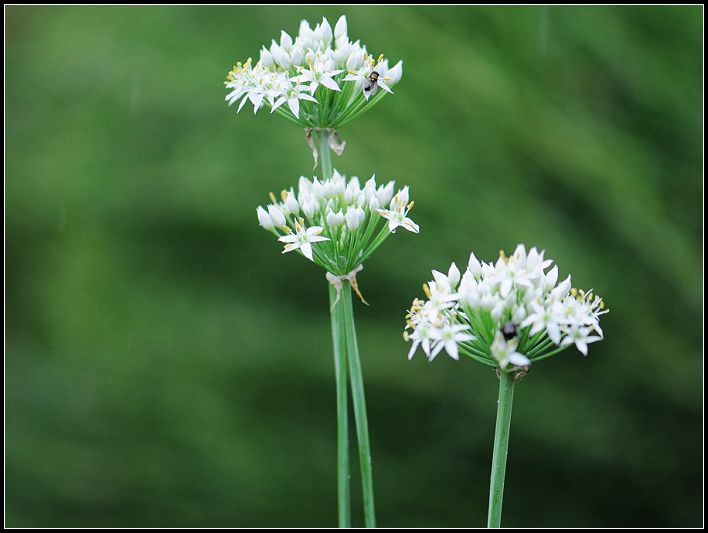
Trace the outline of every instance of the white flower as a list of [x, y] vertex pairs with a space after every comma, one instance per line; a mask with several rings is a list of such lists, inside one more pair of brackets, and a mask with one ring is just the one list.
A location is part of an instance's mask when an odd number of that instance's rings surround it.
[[310, 94], [301, 91], [305, 87], [301, 85], [294, 85], [285, 90], [284, 94], [283, 94], [276, 99], [272, 105], [271, 112], [273, 112], [279, 108], [283, 103], [287, 102], [289, 108], [295, 117], [299, 119], [300, 109], [300, 100], [305, 100], [316, 103], [318, 101]]
[[305, 228], [296, 223], [296, 233], [283, 236], [278, 239], [280, 242], [289, 243], [284, 247], [283, 254], [298, 249], [300, 249], [304, 256], [310, 260], [313, 261], [312, 243], [331, 240], [320, 235], [324, 228], [316, 226]]
[[408, 203], [408, 188], [406, 187], [397, 193], [391, 201], [391, 209], [378, 209], [379, 214], [383, 217], [389, 220], [389, 231], [393, 233], [399, 226], [414, 233], [419, 233], [419, 226], [413, 222], [413, 220], [407, 217], [408, 212], [413, 208], [414, 202]]
[[533, 312], [520, 324], [522, 328], [530, 326], [529, 336], [532, 336], [546, 330], [549, 337], [555, 344], [559, 344], [561, 335], [559, 321], [559, 313], [560, 309], [558, 304], [547, 306], [543, 306], [534, 302], [532, 305]]
[[491, 354], [498, 362], [500, 368], [505, 369], [509, 364], [521, 367], [530, 365], [530, 360], [522, 354], [516, 351], [518, 343], [517, 339], [506, 340], [503, 336], [501, 332], [497, 331], [495, 335], [494, 341], [491, 346]]
[[473, 335], [463, 332], [469, 329], [469, 326], [462, 324], [447, 324], [441, 328], [431, 332], [431, 336], [437, 343], [430, 355], [430, 360], [434, 359], [440, 351], [444, 348], [450, 357], [456, 360], [459, 360], [458, 349], [458, 343], [470, 341], [476, 339]]
[[414, 233], [419, 233], [419, 226], [406, 216], [408, 211], [401, 209], [393, 211], [382, 209], [377, 209], [381, 216], [389, 220], [389, 231], [394, 233], [397, 227], [401, 227]]
[[315, 61], [310, 64], [309, 68], [299, 67], [299, 74], [291, 80], [301, 84], [309, 84], [310, 94], [314, 94], [320, 84], [333, 91], [341, 91], [333, 77], [342, 72], [344, 70], [334, 68], [334, 62], [330, 59], [325, 59], [321, 57], [317, 57]]
[[574, 343], [576, 347], [583, 355], [587, 355], [588, 351], [588, 344], [597, 341], [602, 340], [602, 337], [589, 334], [592, 330], [588, 327], [582, 327], [574, 324], [565, 331], [566, 337], [561, 342], [561, 346], [566, 346]]
[[[391, 82], [392, 78], [388, 74], [388, 70], [387, 61], [383, 59], [383, 54], [376, 61], [365, 53], [363, 65], [356, 70], [350, 69], [343, 81], [353, 81], [361, 90], [363, 95], [367, 100], [376, 93], [379, 87], [392, 95], [393, 93], [387, 82]], [[395, 74], [399, 75], [398, 70], [403, 70], [401, 65]]]

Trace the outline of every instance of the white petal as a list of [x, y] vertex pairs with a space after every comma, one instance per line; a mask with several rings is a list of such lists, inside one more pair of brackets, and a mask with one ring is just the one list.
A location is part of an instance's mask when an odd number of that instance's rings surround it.
[[279, 107], [286, 101], [286, 98], [285, 97], [281, 97], [277, 99], [272, 105], [271, 113], [273, 112]]
[[299, 118], [299, 102], [298, 98], [294, 97], [291, 97], [293, 98], [288, 99], [288, 105], [291, 111], [296, 118]]
[[249, 98], [245, 97], [247, 96], [244, 96], [239, 105], [237, 109], [237, 114], [241, 110], [247, 101], [249, 101]]
[[336, 91], [340, 91], [339, 87], [333, 79], [327, 76], [323, 76], [319, 79], [321, 84], [329, 89]]
[[311, 243], [305, 243], [300, 246], [300, 248], [302, 252], [305, 257], [312, 261], [313, 259]]
[[418, 346], [420, 341], [417, 341], [417, 340], [413, 342], [408, 354], [408, 359], [411, 360]]
[[419, 233], [419, 226], [413, 222], [410, 218], [404, 218], [401, 225], [406, 229], [414, 233]]
[[525, 356], [518, 353], [514, 353], [510, 355], [509, 360], [510, 363], [516, 366], [527, 366], [531, 364], [530, 360]]
[[449, 356], [455, 360], [459, 360], [458, 349], [457, 343], [453, 340], [454, 341], [449, 341], [445, 343], [445, 349]]
[[393, 92], [383, 80], [379, 78], [377, 85], [388, 93], [393, 94]]

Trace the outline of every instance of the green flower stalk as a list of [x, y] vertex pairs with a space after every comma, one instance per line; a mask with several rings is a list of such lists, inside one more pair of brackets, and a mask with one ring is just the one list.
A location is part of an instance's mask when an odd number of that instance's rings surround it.
[[585, 291], [572, 288], [570, 276], [558, 283], [558, 267], [534, 247], [527, 253], [525, 246], [519, 245], [510, 257], [501, 251], [497, 262], [481, 263], [472, 252], [464, 276], [453, 262], [446, 274], [433, 270], [433, 280], [424, 285], [426, 300], [415, 299], [406, 317], [407, 323], [404, 337], [411, 342], [410, 359], [420, 346], [430, 361], [443, 351], [457, 361], [461, 355], [496, 370], [499, 378], [499, 391], [489, 496], [488, 527], [500, 527], [513, 398], [515, 383], [527, 373], [531, 365], [574, 346], [585, 356], [588, 352], [588, 345], [604, 338], [599, 322], [602, 315], [608, 312], [602, 299], [591, 290]]
[[331, 151], [341, 155], [344, 146], [336, 129], [359, 117], [382, 99], [402, 77], [402, 62], [390, 67], [383, 55], [374, 58], [359, 41], [349, 41], [346, 18], [341, 16], [333, 30], [326, 18], [314, 29], [304, 20], [295, 39], [283, 31], [279, 42], [263, 48], [255, 66], [251, 59], [237, 64], [229, 73], [225, 84], [229, 92], [225, 98], [230, 105], [238, 102], [238, 112], [250, 101], [255, 112], [265, 108], [304, 128], [317, 168], [318, 154], [320, 158], [320, 176], [300, 177], [296, 187], [282, 190], [279, 197], [270, 192], [270, 204], [256, 208], [259, 224], [284, 244], [283, 253], [294, 252], [323, 268], [328, 282], [336, 384], [338, 526], [351, 527], [349, 472], [349, 450], [348, 403], [350, 390], [359, 452], [365, 521], [367, 528], [376, 526], [371, 456], [364, 385], [353, 314], [352, 291], [366, 304], [357, 282], [357, 276], [366, 260], [399, 227], [418, 234], [419, 228], [408, 215], [414, 204], [410, 201], [408, 186], [396, 190], [394, 181], [378, 183], [374, 175], [363, 183], [355, 176], [348, 179], [332, 167]]

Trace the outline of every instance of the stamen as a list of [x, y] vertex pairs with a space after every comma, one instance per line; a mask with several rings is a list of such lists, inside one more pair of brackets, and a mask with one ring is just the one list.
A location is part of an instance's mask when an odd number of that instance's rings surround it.
[[429, 287], [427, 283], [424, 283], [423, 286], [423, 290], [427, 298], [431, 298], [432, 295]]

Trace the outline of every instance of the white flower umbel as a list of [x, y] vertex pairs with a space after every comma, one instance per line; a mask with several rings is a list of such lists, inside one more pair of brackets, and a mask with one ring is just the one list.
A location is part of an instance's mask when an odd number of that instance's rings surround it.
[[[427, 301], [415, 300], [407, 316], [407, 338], [413, 342], [411, 357], [415, 347], [422, 346], [426, 356], [431, 359], [444, 348], [449, 355], [456, 359], [458, 352], [486, 365], [498, 367], [504, 370], [521, 368], [551, 356], [573, 345], [585, 356], [588, 351], [588, 344], [601, 340], [603, 335], [599, 322], [600, 316], [607, 312], [602, 299], [591, 290], [587, 291], [571, 288], [570, 275], [558, 284], [558, 268], [534, 247], [528, 253], [523, 245], [519, 245], [511, 256], [506, 256], [503, 251], [495, 262], [483, 263], [471, 254], [467, 268], [461, 279], [458, 268], [453, 264], [447, 276], [436, 271], [432, 272], [435, 279], [425, 286]], [[451, 328], [467, 332], [473, 339], [458, 337], [456, 341], [458, 350], [451, 350], [449, 340], [443, 340], [443, 332], [449, 332]]]
[[513, 254], [508, 257], [502, 250], [496, 262], [481, 263], [472, 252], [463, 276], [453, 262], [446, 275], [433, 270], [433, 280], [423, 286], [427, 300], [415, 299], [406, 317], [405, 339], [411, 342], [409, 360], [419, 347], [430, 361], [443, 349], [455, 360], [462, 354], [489, 367], [496, 367], [499, 378], [499, 391], [490, 483], [487, 527], [501, 528], [502, 504], [515, 381], [524, 376], [531, 364], [554, 355], [573, 345], [584, 355], [588, 354], [588, 344], [604, 338], [599, 323], [601, 315], [607, 313], [602, 298], [589, 291], [572, 288], [570, 276], [558, 284], [558, 268], [534, 247], [527, 253], [525, 246], [519, 244]]
[[389, 68], [389, 62], [382, 54], [375, 58], [360, 41], [350, 41], [346, 18], [341, 16], [333, 29], [325, 17], [314, 29], [307, 21], [302, 21], [297, 35], [293, 38], [283, 30], [278, 41], [273, 40], [269, 48], [263, 47], [255, 64], [252, 59], [238, 63], [229, 71], [225, 85], [228, 91], [226, 99], [229, 105], [238, 103], [237, 112], [250, 102], [255, 112], [265, 107], [306, 128], [333, 129], [339, 128], [368, 110], [386, 94], [393, 93], [392, 88], [402, 78], [402, 61]]
[[[378, 185], [374, 176], [362, 185], [356, 176], [348, 179], [334, 169], [332, 178], [322, 181], [315, 177], [311, 179], [300, 177], [297, 193], [292, 189], [282, 191], [279, 202], [271, 192], [272, 203], [265, 208], [257, 207], [259, 225], [278, 236], [280, 242], [287, 243], [283, 252], [296, 251], [336, 276], [346, 275], [359, 266], [399, 227], [418, 234], [419, 227], [407, 216], [414, 203], [409, 201], [408, 186], [394, 193], [394, 181]], [[382, 205], [390, 204], [391, 210], [378, 209]]]

